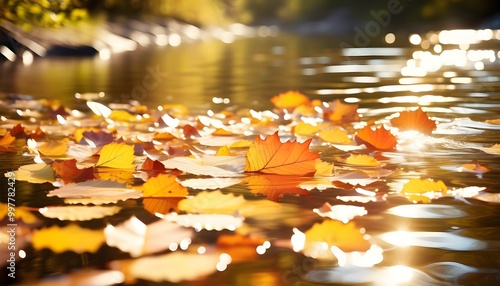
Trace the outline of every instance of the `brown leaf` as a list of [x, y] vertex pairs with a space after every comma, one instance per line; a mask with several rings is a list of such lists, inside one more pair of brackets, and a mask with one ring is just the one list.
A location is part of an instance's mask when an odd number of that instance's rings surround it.
[[57, 175], [58, 175], [66, 182], [81, 182], [89, 180], [95, 179], [94, 174], [94, 167], [91, 167], [80, 169], [77, 168], [75, 158], [70, 160], [57, 160], [52, 163], [52, 167]]

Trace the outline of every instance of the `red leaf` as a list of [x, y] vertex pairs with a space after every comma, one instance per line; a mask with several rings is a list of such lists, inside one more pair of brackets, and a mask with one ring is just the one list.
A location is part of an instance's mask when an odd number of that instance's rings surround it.
[[18, 124], [10, 130], [11, 135], [17, 138], [18, 139], [25, 139], [29, 137], [25, 130], [25, 128], [20, 124]]
[[95, 179], [94, 174], [94, 167], [91, 167], [80, 169], [77, 168], [75, 158], [70, 160], [57, 160], [53, 162], [52, 167], [56, 173], [58, 175], [66, 182], [81, 182]]
[[197, 129], [191, 125], [187, 124], [188, 125], [185, 125], [183, 129], [183, 133], [186, 139], [188, 139], [192, 137], [199, 137], [200, 135]]
[[396, 137], [388, 130], [383, 127], [378, 128], [374, 130], [371, 127], [367, 126], [360, 130], [357, 134], [355, 138], [358, 144], [366, 144], [367, 148], [384, 150], [389, 150], [394, 149], [397, 144]]

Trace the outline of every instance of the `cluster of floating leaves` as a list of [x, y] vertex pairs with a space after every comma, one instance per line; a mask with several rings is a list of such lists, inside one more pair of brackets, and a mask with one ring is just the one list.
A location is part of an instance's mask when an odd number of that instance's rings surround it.
[[[17, 207], [16, 216], [27, 224], [34, 249], [48, 248], [57, 253], [72, 251], [78, 253], [95, 252], [104, 244], [130, 254], [130, 259], [115, 261], [110, 264], [111, 271], [128, 274], [123, 278], [127, 283], [139, 279], [176, 282], [192, 279], [226, 269], [229, 264], [254, 260], [273, 244], [273, 239], [247, 221], [251, 217], [253, 222], [275, 217], [292, 207], [280, 202], [285, 195], [306, 196], [315, 191], [343, 190], [343, 194], [334, 198], [343, 204], [330, 205], [328, 201], [309, 212], [318, 214], [302, 232], [290, 222], [294, 234], [287, 243], [276, 241], [277, 245], [289, 247], [315, 259], [335, 260], [340, 265], [373, 265], [382, 262], [382, 250], [365, 230], [356, 224], [355, 218], [368, 214], [362, 204], [383, 202], [390, 196], [404, 196], [412, 203], [427, 203], [444, 196], [475, 197], [486, 189], [478, 187], [460, 189], [445, 185], [439, 178], [422, 177], [418, 174], [402, 183], [391, 185], [391, 175], [399, 171], [385, 154], [402, 150], [409, 131], [429, 140], [439, 124], [420, 108], [412, 108], [379, 120], [362, 121], [357, 104], [347, 104], [338, 99], [331, 102], [310, 99], [299, 92], [290, 91], [274, 96], [271, 100], [275, 110], [259, 111], [245, 109], [234, 111], [224, 110], [203, 115], [190, 114], [183, 105], [165, 105], [153, 110], [141, 105], [108, 105], [88, 100], [86, 110], [70, 110], [55, 102], [39, 101], [29, 102], [30, 110], [20, 110], [11, 118], [2, 117], [0, 151], [20, 153], [33, 158], [34, 162], [14, 170], [16, 180], [35, 184], [50, 183], [55, 187], [46, 196], [64, 198], [64, 204], [39, 208]], [[109, 217], [122, 211], [123, 201], [133, 201], [160, 219], [148, 224], [133, 216], [117, 225], [108, 224], [104, 229], [86, 229], [75, 222]], [[221, 233], [214, 245], [192, 245], [192, 239], [201, 231], [230, 231], [234, 234]], [[71, 222], [65, 226], [38, 227], [33, 210], [47, 218]], [[489, 169], [475, 161], [456, 167], [463, 171], [482, 173]], [[499, 144], [492, 146], [482, 146], [482, 151], [495, 155], [500, 154]], [[249, 191], [243, 196], [230, 191], [235, 185]], [[7, 205], [1, 204], [0, 216], [7, 216]], [[254, 200], [250, 197], [265, 197], [269, 200]], [[196, 271], [190, 271], [193, 264], [199, 265]]]

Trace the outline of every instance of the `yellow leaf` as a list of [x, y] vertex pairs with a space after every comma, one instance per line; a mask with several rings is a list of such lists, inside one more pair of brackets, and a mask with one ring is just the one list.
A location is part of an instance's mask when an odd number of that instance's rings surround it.
[[32, 238], [32, 246], [37, 250], [48, 248], [57, 253], [61, 253], [67, 251], [72, 251], [81, 254], [85, 252], [95, 253], [101, 246], [105, 240], [103, 229], [94, 230], [83, 228], [75, 224], [71, 224], [62, 228], [56, 225], [49, 228], [43, 228], [34, 232]]
[[232, 153], [228, 147], [227, 146], [223, 146], [219, 148], [216, 153], [215, 156], [234, 156], [237, 154]]
[[345, 162], [348, 164], [362, 166], [372, 166], [377, 167], [375, 166], [380, 166], [380, 162], [375, 159], [374, 157], [367, 155], [359, 154], [361, 155], [351, 155], [347, 158]]
[[159, 174], [158, 176], [150, 178], [147, 181], [143, 186], [143, 197], [184, 197], [188, 195], [187, 188], [183, 187], [177, 180], [176, 176], [170, 176], [163, 174]]
[[311, 228], [305, 232], [306, 246], [309, 244], [320, 243], [326, 243], [329, 247], [336, 246], [345, 252], [360, 251], [366, 251], [371, 247], [370, 242], [366, 240], [360, 229], [353, 221], [346, 224], [340, 221], [327, 219], [321, 223], [317, 223]]
[[331, 128], [329, 129], [324, 129], [320, 131], [319, 136], [323, 141], [332, 143], [345, 144], [349, 144], [351, 141], [348, 136], [344, 129], [338, 128]]
[[7, 132], [0, 140], [0, 146], [8, 146], [15, 142], [16, 138], [13, 136], [12, 136], [10, 132]]
[[318, 159], [315, 166], [316, 169], [315, 176], [319, 176], [326, 177], [331, 176], [333, 171], [333, 164], [326, 162], [322, 161]]
[[213, 135], [223, 136], [234, 135], [231, 131], [221, 128], [217, 128], [212, 134]]
[[132, 164], [134, 160], [134, 148], [132, 145], [128, 145], [124, 143], [113, 143], [106, 144], [101, 150], [99, 159], [96, 165], [98, 167], [105, 167], [123, 169], [133, 168], [134, 166]]
[[39, 145], [37, 148], [40, 153], [46, 156], [61, 156], [65, 155], [68, 149], [68, 140], [69, 139], [66, 138], [59, 140], [53, 140], [45, 142]]
[[248, 147], [252, 145], [252, 142], [248, 140], [240, 140], [235, 142], [230, 145], [230, 148], [243, 148]]
[[271, 101], [275, 107], [282, 109], [287, 109], [291, 108], [292, 109], [301, 105], [310, 103], [310, 101], [308, 97], [301, 93], [297, 91], [287, 91], [287, 92], [279, 94], [271, 98]]
[[314, 125], [307, 123], [303, 122], [299, 122], [293, 129], [295, 134], [304, 135], [313, 135], [321, 130], [321, 126], [318, 124]]
[[136, 116], [132, 115], [132, 114], [125, 110], [113, 110], [109, 116], [107, 117], [110, 119], [117, 121], [139, 121]]
[[[17, 220], [22, 220], [24, 223], [31, 224], [37, 221], [38, 221], [37, 217], [28, 210], [24, 209], [24, 207], [20, 206], [16, 207], [15, 208], [15, 213], [14, 211], [15, 217], [13, 217]], [[0, 220], [2, 220], [7, 216], [9, 212], [8, 208], [9, 208], [8, 204], [0, 203]]]
[[403, 187], [402, 194], [422, 194], [430, 192], [446, 192], [447, 188], [445, 184], [440, 180], [436, 182], [430, 179], [411, 178]]

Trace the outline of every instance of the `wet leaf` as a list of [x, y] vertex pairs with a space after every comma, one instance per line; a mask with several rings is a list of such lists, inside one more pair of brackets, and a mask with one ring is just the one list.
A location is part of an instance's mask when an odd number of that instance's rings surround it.
[[96, 131], [90, 130], [92, 131], [87, 131], [83, 132], [83, 140], [88, 144], [93, 147], [100, 147], [108, 144], [114, 141], [114, 136], [113, 134], [102, 131]]
[[329, 128], [327, 129], [322, 129], [319, 134], [319, 136], [323, 141], [332, 143], [343, 144], [349, 144], [351, 141], [349, 137], [348, 136], [346, 131], [340, 128]]
[[42, 163], [38, 164], [30, 164], [21, 166], [17, 171], [14, 171], [16, 180], [21, 181], [26, 181], [32, 183], [40, 183], [53, 182], [55, 178], [54, 177], [54, 171], [49, 165]]
[[96, 179], [100, 180], [104, 180], [115, 181], [121, 183], [131, 183], [134, 179], [134, 174], [135, 170], [134, 168], [124, 169], [118, 169], [103, 167], [96, 167], [98, 168], [94, 168], [94, 175]]
[[340, 221], [327, 219], [320, 223], [315, 223], [312, 228], [311, 228], [305, 232], [305, 239], [306, 249], [308, 244], [325, 243], [329, 246], [336, 246], [345, 252], [360, 251], [367, 251], [371, 245], [369, 241], [365, 239], [364, 235], [359, 227], [357, 227], [355, 223], [351, 222], [345, 224]]
[[221, 146], [217, 151], [215, 155], [216, 156], [236, 156], [236, 154], [231, 152], [229, 148], [226, 146]]
[[98, 167], [106, 167], [120, 169], [134, 168], [132, 164], [135, 158], [134, 155], [134, 149], [133, 145], [128, 145], [124, 143], [111, 143], [104, 146], [101, 150], [99, 159], [96, 165]]
[[86, 252], [93, 253], [97, 252], [97, 251], [105, 241], [104, 233], [102, 229], [94, 230], [81, 227], [75, 224], [71, 224], [64, 227], [54, 226], [34, 231], [32, 238], [32, 246], [37, 250], [48, 248], [56, 253], [61, 253], [67, 251], [72, 251], [81, 254]]
[[136, 257], [148, 254], [159, 252], [168, 249], [174, 244], [180, 244], [182, 240], [190, 240], [193, 235], [193, 231], [180, 226], [174, 223], [163, 220], [159, 220], [149, 224], [145, 224], [136, 217], [133, 216], [126, 221], [116, 226], [108, 224], [104, 230], [105, 238], [107, 245], [117, 248], [124, 252], [129, 253], [132, 257]]
[[367, 155], [359, 154], [361, 155], [351, 155], [344, 161], [348, 164], [360, 166], [364, 166], [377, 167], [381, 165], [379, 161], [377, 161], [374, 157]]
[[299, 122], [298, 124], [293, 127], [293, 131], [295, 134], [302, 135], [313, 135], [320, 131], [321, 130], [321, 126], [319, 124], [315, 124], [315, 125], [303, 122]]
[[194, 197], [189, 199], [185, 199], [179, 202], [178, 206], [179, 210], [191, 213], [216, 214], [232, 214], [236, 213], [239, 209], [245, 202], [244, 196], [236, 196], [232, 193], [227, 194], [223, 194], [218, 190], [211, 192], [204, 191], [199, 193]]
[[401, 130], [416, 130], [421, 132], [425, 134], [430, 134], [436, 128], [436, 124], [434, 120], [429, 119], [426, 113], [419, 107], [415, 110], [410, 110], [401, 112], [398, 117], [392, 118], [390, 121], [393, 126], [398, 128]]
[[334, 166], [332, 163], [322, 161], [318, 159], [315, 166], [316, 170], [314, 176], [325, 177], [331, 176]]
[[140, 169], [140, 170], [145, 171], [153, 171], [162, 172], [166, 170], [165, 166], [160, 161], [156, 160], [152, 160], [148, 157], [141, 166]]
[[0, 146], [8, 146], [14, 143], [16, 139], [16, 137], [12, 136], [10, 132], [7, 132], [0, 140]]
[[184, 197], [188, 195], [187, 189], [179, 183], [176, 176], [171, 176], [164, 174], [159, 175], [148, 179], [146, 183], [144, 183], [143, 188], [143, 197]]
[[57, 157], [66, 155], [67, 149], [68, 151], [68, 140], [69, 139], [66, 138], [59, 140], [53, 140], [41, 143], [37, 148], [39, 152], [45, 156], [50, 157]]
[[429, 179], [412, 178], [403, 186], [402, 193], [405, 194], [423, 194], [429, 192], [446, 192], [447, 188], [445, 184], [440, 180], [436, 181]]
[[302, 143], [288, 141], [284, 143], [281, 142], [277, 132], [272, 135], [267, 136], [263, 141], [258, 135], [247, 154], [247, 162], [245, 167], [245, 171], [250, 172], [258, 172], [274, 174], [289, 175], [311, 175], [316, 171], [315, 166], [316, 159], [319, 157], [319, 154], [309, 151], [310, 139]]
[[359, 114], [357, 113], [358, 105], [356, 104], [347, 104], [343, 103], [340, 99], [335, 99], [334, 101], [329, 103], [329, 107], [324, 111], [324, 117], [334, 122], [348, 122], [359, 121]]
[[273, 105], [277, 108], [282, 109], [292, 109], [305, 104], [309, 104], [310, 102], [309, 98], [303, 94], [297, 91], [286, 91], [288, 92], [281, 93], [271, 98], [271, 101]]
[[65, 182], [80, 182], [94, 179], [94, 169], [95, 168], [91, 167], [80, 169], [77, 167], [75, 158], [70, 160], [55, 161], [52, 163], [52, 167], [57, 175], [61, 177]]
[[108, 216], [111, 216], [119, 212], [121, 208], [117, 206], [103, 207], [105, 206], [55, 206], [51, 207], [45, 207], [38, 210], [44, 217], [51, 218], [56, 218], [60, 220], [79, 221], [84, 221], [101, 218]]
[[358, 131], [357, 135], [355, 137], [359, 144], [365, 144], [369, 148], [384, 150], [390, 150], [395, 148], [397, 144], [396, 137], [388, 130], [383, 127], [378, 128], [374, 130], [369, 126], [365, 126], [362, 130]]
[[188, 139], [192, 138], [193, 137], [200, 137], [200, 135], [197, 129], [193, 126], [189, 124], [188, 124], [183, 127], [183, 133], [185, 138]]

